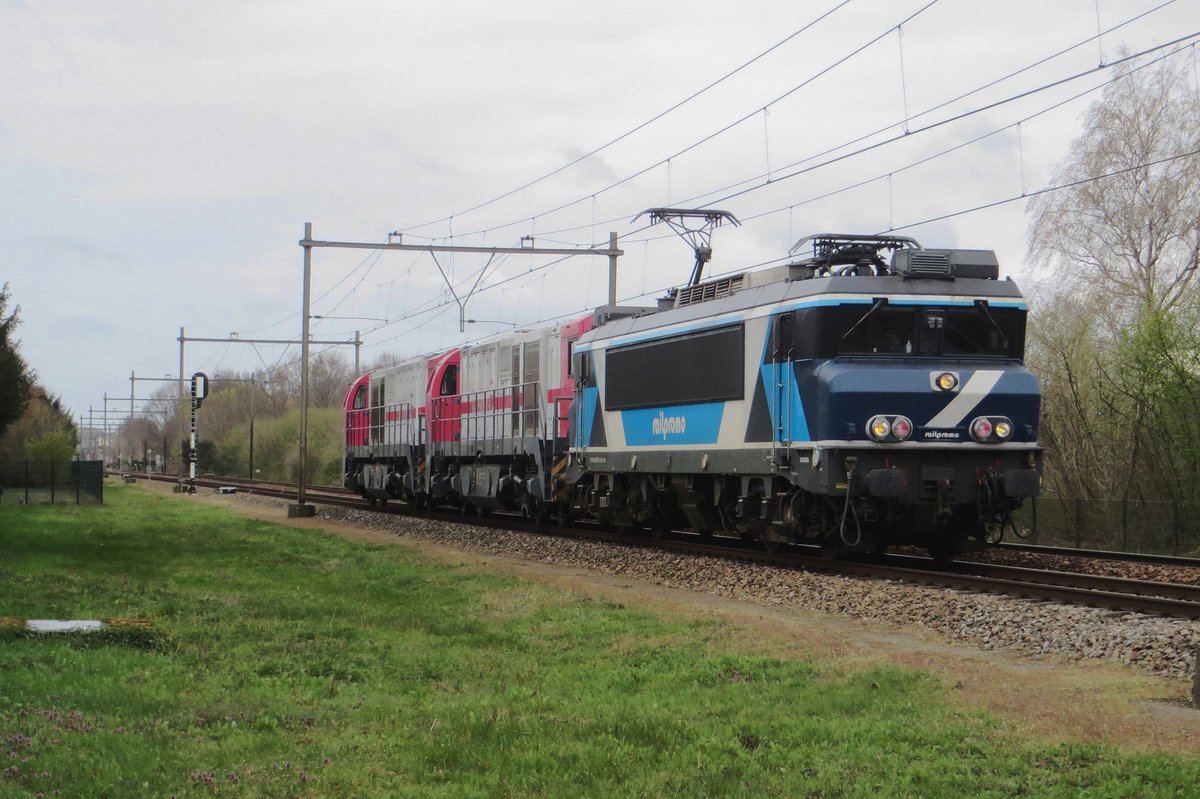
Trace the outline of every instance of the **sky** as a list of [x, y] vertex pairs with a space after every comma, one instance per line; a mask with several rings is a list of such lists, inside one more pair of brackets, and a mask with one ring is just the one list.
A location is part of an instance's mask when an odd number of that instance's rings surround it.
[[[318, 240], [420, 243], [491, 246], [593, 247], [619, 235], [618, 298], [643, 304], [689, 278], [693, 252], [663, 225], [648, 227], [640, 211], [663, 206], [721, 208], [743, 222], [715, 230], [709, 276], [783, 262], [798, 239], [818, 231], [912, 235], [925, 246], [995, 249], [1005, 276], [1028, 280], [1024, 195], [1047, 187], [1119, 59], [1200, 32], [1200, 0], [841, 0], [713, 2], [438, 2], [210, 0], [204, 3], [0, 0], [0, 278], [21, 310], [20, 349], [41, 382], [78, 415], [102, 411], [105, 397], [129, 397], [131, 378], [178, 376], [179, 337], [300, 340], [304, 223]], [[322, 342], [361, 338], [363, 367], [581, 314], [607, 300], [605, 257], [487, 256], [320, 248], [312, 253], [313, 337]], [[298, 358], [299, 346], [190, 342], [183, 374], [265, 370]], [[1136, 62], [1166, 55], [1196, 67], [1195, 36]], [[443, 270], [462, 297], [486, 268], [462, 315], [446, 288]], [[135, 394], [145, 397], [163, 384], [137, 380]], [[110, 414], [128, 412], [128, 403], [109, 402]]]

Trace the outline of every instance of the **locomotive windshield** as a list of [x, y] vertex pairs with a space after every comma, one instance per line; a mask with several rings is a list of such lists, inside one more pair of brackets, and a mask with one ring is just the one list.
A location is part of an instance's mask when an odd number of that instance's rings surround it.
[[1018, 309], [989, 307], [987, 303], [980, 301], [971, 306], [936, 307], [888, 304], [878, 300], [873, 306], [843, 305], [833, 310], [834, 353], [838, 355], [867, 355], [972, 356], [1022, 358], [1025, 312]]

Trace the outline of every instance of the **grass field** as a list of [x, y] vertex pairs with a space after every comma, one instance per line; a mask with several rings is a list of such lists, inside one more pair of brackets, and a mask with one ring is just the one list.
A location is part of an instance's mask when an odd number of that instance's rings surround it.
[[[90, 797], [198, 796], [312, 797], [717, 797], [1196, 796], [1200, 759], [1162, 755], [1131, 755], [1098, 746], [1024, 744], [995, 720], [957, 709], [948, 691], [920, 672], [893, 669], [847, 672], [826, 663], [779, 660], [735, 649], [725, 623], [674, 620], [637, 608], [597, 601], [463, 565], [447, 566], [403, 547], [371, 545], [238, 517], [215, 507], [111, 484], [101, 507], [0, 507], [0, 643], [0, 796]], [[99, 633], [32, 637], [11, 621], [22, 618], [102, 618], [131, 620]]]

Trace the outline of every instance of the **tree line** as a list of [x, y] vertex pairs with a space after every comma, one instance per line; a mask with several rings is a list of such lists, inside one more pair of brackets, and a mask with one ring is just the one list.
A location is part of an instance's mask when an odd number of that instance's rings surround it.
[[16, 332], [20, 322], [20, 306], [8, 311], [11, 300], [9, 286], [6, 282], [0, 289], [0, 463], [27, 460], [69, 460], [77, 449], [78, 433], [68, 410], [59, 399], [38, 383], [35, 373], [20, 353]]
[[1164, 62], [1154, 67], [1121, 70], [1084, 117], [1083, 130], [1054, 174], [1053, 183], [1070, 187], [1039, 196], [1029, 204], [1029, 256], [1043, 277], [1033, 288], [1027, 361], [1042, 381], [1043, 397], [1040, 440], [1046, 449], [1045, 486], [1051, 494], [1066, 498], [1199, 501], [1200, 485], [1195, 478], [1200, 462], [1200, 298], [1196, 289], [1200, 247], [1200, 104], [1185, 63]]
[[[298, 477], [300, 365], [295, 363], [263, 372], [219, 371], [209, 375], [209, 393], [197, 413], [199, 473], [293, 481]], [[324, 352], [311, 359], [309, 371], [309, 428], [307, 480], [337, 484], [341, 482], [343, 427], [341, 408], [350, 383], [357, 377], [351, 365], [333, 352]], [[181, 404], [178, 387], [167, 383], [154, 392], [141, 417], [129, 422], [121, 432], [127, 452], [131, 452], [135, 465], [142, 466], [146, 454], [166, 455], [166, 470], [174, 472], [185, 455], [191, 415], [190, 395]]]

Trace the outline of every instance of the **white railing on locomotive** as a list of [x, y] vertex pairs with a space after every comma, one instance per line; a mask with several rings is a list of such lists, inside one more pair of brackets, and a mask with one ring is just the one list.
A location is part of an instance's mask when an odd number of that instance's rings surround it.
[[[412, 445], [421, 443], [416, 430], [417, 410], [412, 404], [404, 403], [369, 408], [369, 413], [360, 415], [352, 412], [351, 419], [367, 419], [366, 424], [352, 425], [348, 424], [348, 437], [357, 431], [360, 435], [354, 436], [354, 441], [375, 446]], [[365, 431], [367, 435], [361, 435]]]
[[535, 382], [439, 398], [434, 401], [434, 426], [440, 433], [434, 437], [438, 440], [483, 441], [500, 441], [527, 435], [545, 434], [542, 420], [539, 383]]

